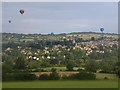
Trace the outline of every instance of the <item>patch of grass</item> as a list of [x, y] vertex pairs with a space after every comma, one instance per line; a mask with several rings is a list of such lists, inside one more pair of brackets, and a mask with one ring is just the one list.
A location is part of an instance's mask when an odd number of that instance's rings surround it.
[[106, 76], [107, 78], [108, 79], [113, 80], [117, 80], [119, 78], [115, 75], [117, 74], [110, 74], [100, 73], [96, 73], [96, 78], [102, 80], [100, 79], [105, 79]]
[[29, 38], [27, 39], [20, 39], [20, 41], [34, 41], [34, 40]]
[[[55, 69], [60, 70], [66, 71], [67, 70], [66, 67], [48, 67], [44, 68], [41, 68], [49, 71], [53, 68], [57, 68]], [[77, 71], [79, 69], [83, 67], [74, 67], [73, 70]]]
[[[68, 75], [66, 76], [73, 74], [79, 73], [79, 72], [67, 71], [61, 71], [57, 73], [60, 75]], [[48, 75], [53, 72], [33, 72], [33, 74], [39, 75], [44, 74], [48, 74]]]
[[97, 80], [93, 81], [33, 81], [29, 82], [31, 81], [27, 82], [3, 82], [3, 88], [117, 88], [118, 86], [118, 82], [116, 81], [104, 80], [100, 81], [102, 80], [98, 81], [100, 80]]

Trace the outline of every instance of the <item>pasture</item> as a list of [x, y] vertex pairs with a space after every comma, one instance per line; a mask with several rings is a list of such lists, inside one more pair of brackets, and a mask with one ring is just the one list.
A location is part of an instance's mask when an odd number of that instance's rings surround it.
[[3, 88], [117, 88], [118, 86], [118, 82], [113, 80], [102, 80], [88, 81], [76, 81], [72, 80], [74, 81], [28, 81], [22, 82], [24, 81], [18, 82], [14, 81], [16, 82], [3, 82], [2, 85]]

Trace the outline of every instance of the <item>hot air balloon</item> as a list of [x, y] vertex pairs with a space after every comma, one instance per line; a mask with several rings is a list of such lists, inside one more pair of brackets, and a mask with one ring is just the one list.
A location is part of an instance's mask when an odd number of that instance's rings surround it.
[[102, 40], [103, 38], [103, 34], [104, 28], [100, 28], [100, 30], [102, 33]]
[[24, 14], [24, 10], [22, 8], [19, 12], [22, 14]]
[[7, 21], [10, 23], [11, 23], [11, 20]]
[[100, 31], [103, 32], [104, 30], [104, 28], [100, 28]]

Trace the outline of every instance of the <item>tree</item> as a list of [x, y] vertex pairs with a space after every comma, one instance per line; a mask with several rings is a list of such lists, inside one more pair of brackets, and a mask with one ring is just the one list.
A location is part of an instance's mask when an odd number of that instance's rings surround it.
[[72, 61], [74, 60], [74, 56], [72, 52], [69, 52], [65, 51], [65, 57], [66, 55], [65, 60], [65, 64], [67, 64]]
[[15, 69], [25, 69], [26, 67], [26, 63], [23, 56], [18, 56], [15, 62]]
[[76, 49], [72, 51], [72, 53], [74, 56], [74, 58], [72, 59], [79, 60], [80, 60], [85, 53], [85, 52], [81, 50], [78, 48], [76, 48]]
[[99, 66], [97, 62], [92, 60], [90, 61], [88, 61], [85, 66], [86, 71], [91, 72], [96, 72], [98, 70]]
[[3, 56], [2, 61], [2, 73], [7, 73], [12, 72], [13, 68], [13, 59], [14, 61], [13, 57], [11, 57], [7, 55], [3, 55], [2, 58]]
[[[9, 60], [8, 62], [4, 62], [2, 65], [2, 72], [3, 74], [12, 72], [13, 66], [13, 65]], [[9, 61], [9, 65], [8, 63]]]
[[74, 66], [75, 66], [73, 62], [69, 62], [66, 66], [67, 70], [69, 71], [73, 71]]
[[94, 41], [96, 39], [93, 37], [91, 37], [91, 41]]
[[74, 75], [75, 78], [81, 80], [95, 80], [96, 79], [96, 75], [94, 73], [90, 73], [85, 71], [81, 71], [83, 72], [80, 72]]
[[40, 68], [41, 63], [39, 61], [33, 60], [28, 63], [28, 68], [31, 69], [36, 69]]
[[116, 64], [115, 71], [117, 76], [120, 78], [120, 62], [119, 60]]
[[59, 80], [60, 78], [59, 74], [57, 72], [53, 72], [49, 75], [49, 79], [52, 80]]
[[57, 69], [56, 68], [52, 68], [51, 71], [53, 72], [57, 72]]
[[43, 74], [39, 76], [39, 80], [49, 80], [49, 75], [47, 74]]
[[46, 67], [50, 67], [51, 66], [50, 63], [46, 62], [42, 62], [40, 66], [40, 67], [45, 68]]
[[100, 67], [102, 70], [102, 72], [107, 73], [113, 73], [114, 71], [115, 65], [116, 64], [112, 63], [112, 61], [102, 61], [100, 66], [102, 67]]

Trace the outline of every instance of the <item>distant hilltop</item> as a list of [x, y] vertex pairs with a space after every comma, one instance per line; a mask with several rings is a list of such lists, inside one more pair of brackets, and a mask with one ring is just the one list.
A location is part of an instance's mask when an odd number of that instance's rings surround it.
[[[101, 32], [70, 32], [72, 33], [68, 33], [71, 34], [101, 34]], [[116, 33], [103, 33], [106, 34], [118, 34]]]
[[[101, 34], [101, 32], [77, 32], [65, 33], [59, 33], [57, 34], [53, 32], [47, 34], [37, 33], [26, 33], [29, 35], [54, 35], [52, 36], [56, 35], [60, 35], [73, 34]], [[14, 33], [6, 32], [2, 32], [4, 33], [0, 33], [1, 34], [27, 34], [25, 33]], [[117, 35], [119, 34], [117, 33], [104, 33], [104, 34]]]

